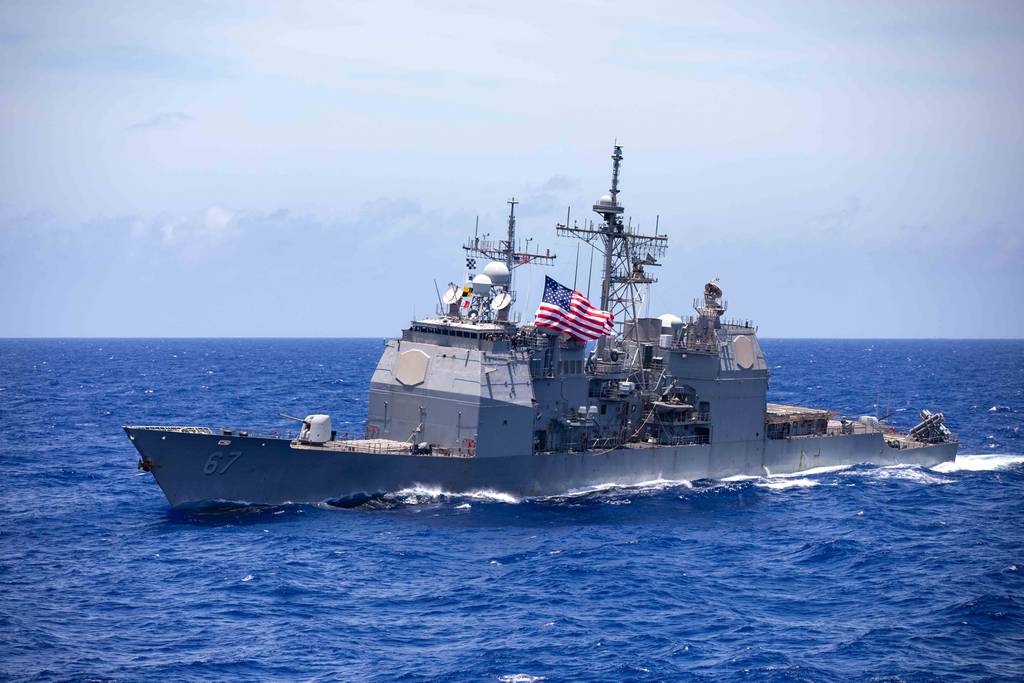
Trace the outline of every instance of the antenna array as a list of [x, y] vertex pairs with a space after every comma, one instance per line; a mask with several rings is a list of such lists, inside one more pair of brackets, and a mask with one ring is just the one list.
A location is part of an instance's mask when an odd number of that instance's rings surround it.
[[510, 273], [517, 267], [531, 263], [542, 265], [553, 265], [557, 256], [546, 249], [544, 253], [529, 251], [529, 239], [524, 250], [522, 242], [517, 245], [515, 236], [516, 222], [514, 211], [518, 201], [513, 198], [506, 202], [510, 205], [507, 239], [501, 240], [493, 240], [486, 236], [482, 238], [477, 234], [462, 246], [468, 256], [479, 256], [492, 260], [504, 262], [508, 268]]

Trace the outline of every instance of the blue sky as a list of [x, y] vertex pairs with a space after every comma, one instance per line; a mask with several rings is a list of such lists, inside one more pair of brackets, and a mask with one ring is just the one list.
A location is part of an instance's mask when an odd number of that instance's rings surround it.
[[509, 195], [520, 199], [520, 232], [559, 254], [558, 267], [521, 269], [519, 310], [530, 315], [546, 273], [571, 284], [576, 246], [552, 231], [570, 204], [579, 217], [608, 186], [610, 146], [616, 137], [625, 147], [621, 198], [634, 222], [652, 228], [656, 214], [671, 243], [649, 311], [685, 313], [706, 280], [719, 276], [734, 315], [758, 321], [763, 337], [1024, 337], [1024, 111], [1024, 6], [1017, 2], [909, 2], [577, 3], [16, 3], [0, 3], [0, 336], [385, 336], [435, 306], [434, 277], [442, 284], [462, 276], [461, 244], [479, 214], [483, 230], [501, 231]]

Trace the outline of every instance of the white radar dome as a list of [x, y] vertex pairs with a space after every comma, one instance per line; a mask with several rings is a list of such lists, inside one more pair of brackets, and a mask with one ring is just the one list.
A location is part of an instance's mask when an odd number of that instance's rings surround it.
[[490, 278], [491, 283], [495, 285], [507, 285], [510, 281], [510, 272], [506, 264], [499, 261], [492, 261], [485, 266], [482, 274]]
[[612, 197], [608, 194], [601, 196], [597, 203], [600, 205], [613, 205]]
[[477, 296], [487, 296], [490, 292], [492, 281], [490, 277], [483, 273], [479, 273], [473, 278], [472, 283], [473, 294]]
[[676, 328], [682, 325], [683, 321], [679, 316], [669, 313], [668, 313], [657, 316], [661, 323], [662, 330]]

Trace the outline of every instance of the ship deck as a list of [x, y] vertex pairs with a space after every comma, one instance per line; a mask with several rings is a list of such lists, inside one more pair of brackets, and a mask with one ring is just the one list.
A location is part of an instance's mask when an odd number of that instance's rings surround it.
[[830, 418], [833, 414], [830, 410], [824, 409], [773, 403], [766, 403], [766, 417], [769, 422], [776, 422], [810, 420], [825, 419]]
[[336, 440], [326, 442], [322, 444], [312, 444], [293, 441], [291, 445], [295, 448], [313, 450], [323, 450], [369, 454], [395, 454], [434, 457], [472, 457], [476, 454], [474, 449], [459, 448], [447, 448], [435, 446], [428, 452], [416, 452], [412, 443], [382, 438]]

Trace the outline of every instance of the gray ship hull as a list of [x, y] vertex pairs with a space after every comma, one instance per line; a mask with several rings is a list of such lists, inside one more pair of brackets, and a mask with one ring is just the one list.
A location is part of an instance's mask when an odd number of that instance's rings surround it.
[[677, 446], [634, 446], [606, 451], [544, 453], [498, 457], [468, 457], [356, 452], [302, 445], [280, 438], [224, 436], [150, 427], [125, 427], [126, 431], [142, 457], [141, 465], [152, 473], [173, 507], [204, 507], [228, 503], [262, 505], [331, 502], [359, 499], [415, 487], [437, 488], [453, 494], [487, 490], [519, 497], [553, 496], [603, 484], [633, 485], [654, 480], [684, 480], [719, 479], [741, 475], [790, 474], [814, 468], [864, 463], [882, 465], [907, 464], [930, 466], [956, 458], [956, 442], [899, 449], [888, 446], [880, 433], [794, 438], [747, 443]]

